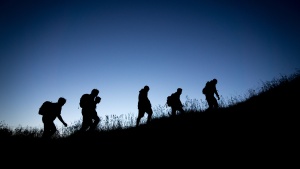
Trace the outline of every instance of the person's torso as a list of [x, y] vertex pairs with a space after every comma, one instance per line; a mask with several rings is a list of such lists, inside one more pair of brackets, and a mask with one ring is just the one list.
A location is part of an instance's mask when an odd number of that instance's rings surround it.
[[149, 99], [148, 98], [147, 92], [143, 90], [141, 90], [139, 94], [138, 101], [138, 105], [144, 107], [151, 107], [151, 104]]
[[57, 116], [60, 115], [61, 111], [61, 106], [58, 105], [58, 103], [51, 103], [50, 107], [49, 105], [49, 109], [50, 109], [48, 113], [44, 115], [45, 119], [54, 121]]
[[139, 101], [144, 102], [145, 101], [149, 101], [148, 96], [146, 91], [142, 90], [141, 89], [139, 96]]
[[207, 87], [207, 95], [214, 95], [214, 94], [216, 90], [216, 86], [211, 82], [210, 82]]
[[174, 96], [172, 96], [174, 100], [173, 99], [174, 103], [174, 106], [181, 106], [180, 95], [181, 94], [175, 93], [171, 94]]
[[90, 95], [88, 95], [87, 97], [86, 95], [85, 104], [85, 105], [84, 109], [94, 110], [96, 107], [95, 100], [94, 102], [94, 97]]

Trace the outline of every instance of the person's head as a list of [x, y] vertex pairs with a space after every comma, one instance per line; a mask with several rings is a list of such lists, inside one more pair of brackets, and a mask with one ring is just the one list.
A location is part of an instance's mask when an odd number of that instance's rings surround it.
[[62, 106], [66, 103], [66, 99], [62, 97], [61, 97], [58, 99], [58, 103]]
[[91, 91], [91, 95], [95, 97], [99, 94], [99, 90], [98, 89], [94, 89]]
[[181, 94], [182, 92], [182, 88], [178, 88], [177, 91], [177, 93]]
[[212, 82], [215, 84], [217, 84], [217, 79], [213, 79]]
[[144, 86], [144, 90], [148, 92], [150, 90], [149, 86], [145, 85], [147, 86]]

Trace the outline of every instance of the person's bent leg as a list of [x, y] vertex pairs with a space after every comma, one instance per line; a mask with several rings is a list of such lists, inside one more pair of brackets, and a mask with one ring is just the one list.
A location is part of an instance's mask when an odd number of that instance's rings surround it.
[[42, 136], [42, 138], [49, 139], [51, 136], [51, 130], [50, 132], [51, 128], [51, 123], [47, 122], [49, 121], [44, 121], [44, 130]]
[[95, 115], [93, 123], [91, 125], [89, 130], [95, 130], [98, 125], [100, 121], [100, 119], [97, 115], [96, 117]]
[[149, 121], [151, 121], [153, 112], [151, 108], [150, 111], [149, 109], [147, 113], [148, 115], [147, 120], [147, 124], [151, 122]]
[[49, 125], [50, 129], [49, 132], [49, 136], [50, 138], [55, 134], [57, 130], [55, 124], [53, 122]]
[[211, 98], [207, 98], [208, 108], [208, 110], [211, 110], [213, 107], [213, 103]]
[[141, 118], [143, 117], [145, 112], [143, 111], [145, 110], [139, 110], [138, 117], [137, 116], [136, 126], [139, 126]]
[[88, 131], [87, 130], [90, 126], [92, 123], [92, 118], [91, 120], [90, 116], [85, 115], [84, 117], [83, 115], [82, 125], [80, 129], [81, 133], [82, 132]]
[[185, 113], [185, 112], [181, 106], [180, 108], [180, 112], [181, 114]]
[[218, 108], [219, 106], [216, 98], [214, 98], [213, 105], [214, 108]]
[[172, 111], [171, 114], [172, 116], [176, 116], [176, 108], [175, 107], [171, 107]]

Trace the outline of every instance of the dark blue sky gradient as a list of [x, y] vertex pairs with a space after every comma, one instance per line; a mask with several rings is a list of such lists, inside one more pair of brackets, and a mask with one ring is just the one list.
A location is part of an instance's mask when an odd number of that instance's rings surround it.
[[[102, 100], [97, 109], [99, 116], [112, 115], [125, 115], [131, 113], [137, 116], [137, 105], [138, 91], [145, 85], [150, 85], [149, 98], [153, 106], [165, 105], [166, 97], [180, 87], [184, 90], [180, 100], [185, 101], [187, 96], [191, 99], [204, 100], [201, 90], [206, 81], [217, 78], [219, 82], [217, 86], [219, 93], [225, 100], [234, 97], [247, 95], [248, 90], [258, 88], [261, 83], [283, 75], [288, 75], [297, 71], [300, 64], [300, 14], [298, 1], [279, 1], [275, 0], [245, 1], [236, 0], [228, 1], [223, 0], [209, 1], [173, 0], [167, 1], [159, 0], [129, 1], [123, 0], [97, 1], [11, 1], [5, 0], [0, 2], [0, 37], [1, 73], [0, 120], [14, 127], [19, 125], [23, 126], [42, 127], [41, 117], [37, 113], [39, 107], [46, 100], [55, 101], [61, 96], [66, 98], [67, 102], [62, 111], [62, 115], [66, 122], [70, 124], [81, 119], [81, 111], [78, 107], [80, 96], [85, 93], [89, 93], [94, 88], [99, 89]], [[56, 125], [62, 125], [57, 120]]]

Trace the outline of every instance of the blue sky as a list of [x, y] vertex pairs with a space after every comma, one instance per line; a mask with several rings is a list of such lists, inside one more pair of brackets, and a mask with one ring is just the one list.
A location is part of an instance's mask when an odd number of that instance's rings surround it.
[[[5, 0], [0, 2], [0, 40], [1, 95], [0, 120], [12, 127], [22, 126], [37, 127], [42, 127], [41, 117], [38, 113], [39, 106], [46, 100], [55, 102], [60, 97], [64, 97], [68, 100], [62, 110], [62, 116], [66, 123], [70, 124], [81, 119], [81, 110], [79, 106], [79, 100], [82, 94], [89, 93], [94, 88], [99, 89], [102, 100], [97, 109], [99, 116], [137, 114], [138, 91], [146, 85], [151, 88], [148, 95], [153, 107], [165, 104], [167, 96], [176, 91], [179, 86], [183, 89], [181, 99], [184, 103], [187, 95], [190, 99], [204, 100], [204, 96], [201, 92], [205, 82], [214, 78], [218, 79], [217, 89], [224, 99], [246, 95], [249, 89], [259, 87], [262, 82], [271, 80], [282, 75], [288, 75], [298, 71], [300, 63], [300, 21], [299, 3], [295, 1], [241, 1], [237, 0], [227, 1], [218, 0], [214, 1], [171, 0], [167, 1], [161, 0], [119, 1], [115, 0], [105, 1], [32, 1], [13, 1]], [[56, 120], [56, 125], [61, 126], [60, 122]]]

